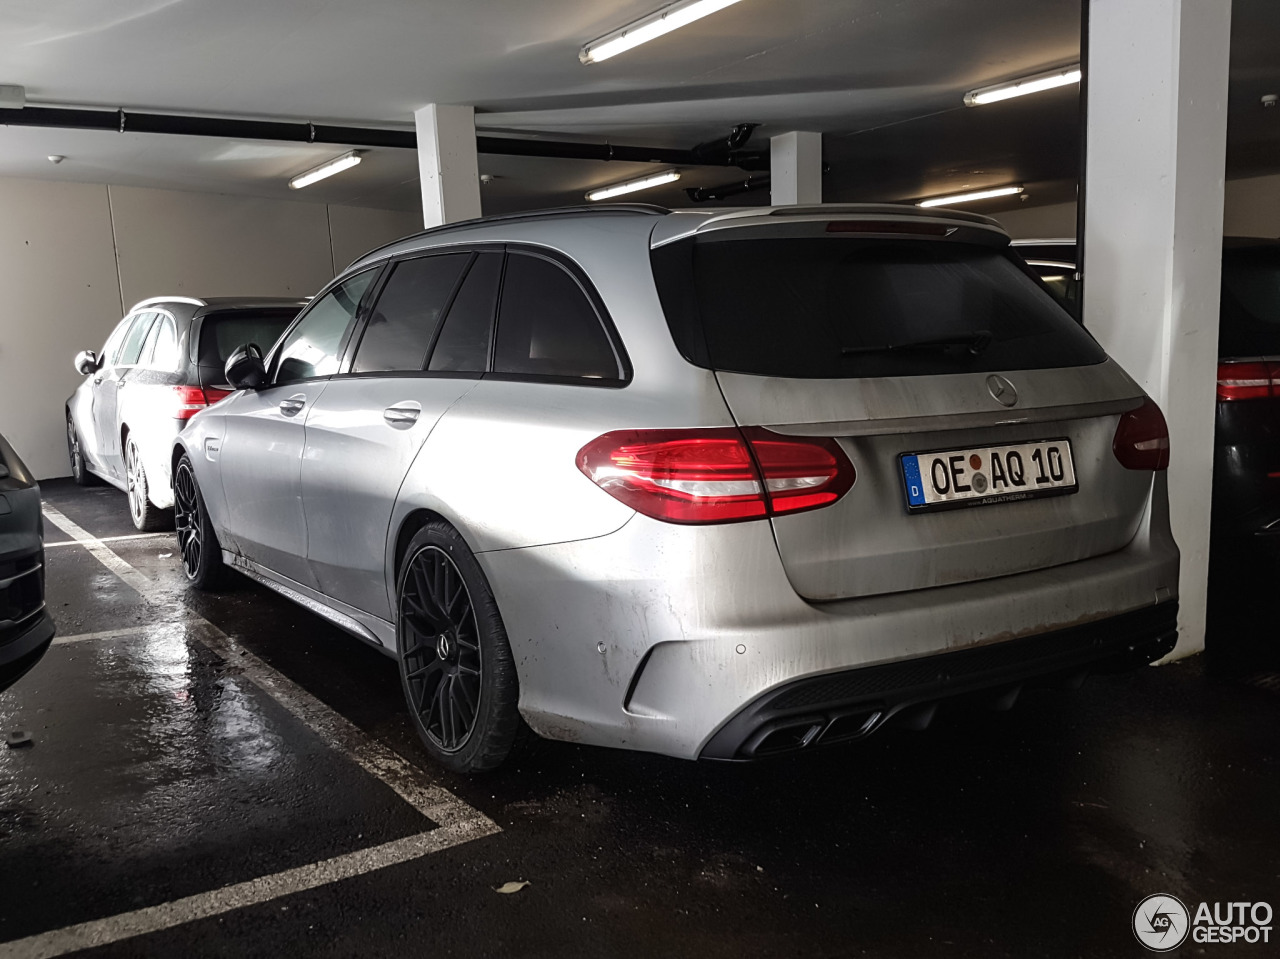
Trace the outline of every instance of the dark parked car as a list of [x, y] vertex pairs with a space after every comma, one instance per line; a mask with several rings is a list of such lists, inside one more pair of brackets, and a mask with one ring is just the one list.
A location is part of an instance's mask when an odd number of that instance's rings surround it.
[[270, 298], [200, 298], [169, 296], [149, 298], [135, 305], [113, 331], [99, 355], [85, 350], [75, 357], [75, 369], [87, 377], [66, 404], [68, 450], [73, 478], [83, 486], [95, 475], [127, 492], [133, 525], [143, 531], [165, 528], [172, 520], [168, 511], [173, 504], [168, 455], [174, 438], [194, 413], [230, 393], [223, 371], [230, 349], [250, 341], [267, 350], [306, 301]]
[[7, 689], [35, 665], [48, 648], [55, 634], [55, 626], [44, 604], [44, 571], [43, 524], [39, 489], [27, 468], [10, 445], [0, 435], [0, 691]]
[[[1269, 595], [1280, 550], [1280, 239], [1230, 237], [1224, 238], [1218, 352], [1217, 397], [1212, 507], [1210, 607], [1213, 624], [1228, 634], [1227, 649], [1250, 645], [1258, 630], [1248, 628], [1257, 611], [1261, 585]], [[1018, 240], [1014, 245], [1063, 305], [1079, 319], [1079, 281], [1074, 240]]]

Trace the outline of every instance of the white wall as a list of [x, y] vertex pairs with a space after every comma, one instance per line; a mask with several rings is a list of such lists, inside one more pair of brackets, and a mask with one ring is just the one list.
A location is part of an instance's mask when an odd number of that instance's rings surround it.
[[1266, 176], [1227, 181], [1225, 193], [1224, 234], [1234, 236], [1265, 237], [1280, 237], [1280, 176]]
[[[1227, 236], [1280, 237], [1280, 175], [1226, 180], [1223, 232]], [[1022, 207], [991, 215], [1016, 239], [1074, 237], [1076, 225], [1076, 203], [1070, 202], [1036, 207]]]
[[98, 349], [125, 309], [140, 299], [158, 294], [309, 296], [360, 253], [418, 229], [417, 214], [231, 196], [0, 177], [0, 419], [0, 429], [39, 479], [69, 475], [64, 436], [64, 402], [81, 380], [70, 362], [79, 349]]
[[1074, 237], [1076, 232], [1076, 202], [1069, 202], [1035, 207], [1022, 207], [991, 215], [1016, 239], [1041, 239]]

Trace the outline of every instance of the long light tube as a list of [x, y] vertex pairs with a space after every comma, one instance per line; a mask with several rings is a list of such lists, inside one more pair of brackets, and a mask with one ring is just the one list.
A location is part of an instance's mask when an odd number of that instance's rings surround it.
[[585, 194], [587, 200], [598, 201], [609, 199], [621, 195], [676, 181], [682, 176], [679, 170], [670, 170], [663, 173], [629, 181], [590, 191]]
[[579, 57], [583, 64], [596, 63], [614, 56], [726, 8], [740, 0], [680, 0], [623, 27], [588, 43], [582, 47]]
[[920, 201], [916, 205], [920, 207], [928, 207], [947, 206], [990, 198], [1019, 194], [1024, 190], [1024, 186], [1018, 185], [932, 198]]
[[1069, 66], [997, 85], [977, 89], [966, 94], [963, 100], [966, 106], [977, 106], [1035, 93], [1080, 82], [1082, 75], [1080, 64], [1074, 64]]
[[357, 151], [351, 151], [291, 179], [288, 186], [292, 189], [301, 189], [323, 179], [355, 166], [361, 162], [361, 157]]

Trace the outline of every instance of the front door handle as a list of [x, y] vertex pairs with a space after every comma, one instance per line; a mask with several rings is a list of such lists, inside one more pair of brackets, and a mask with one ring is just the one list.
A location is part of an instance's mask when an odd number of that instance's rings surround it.
[[383, 416], [387, 423], [393, 426], [402, 426], [407, 427], [415, 424], [421, 412], [421, 406], [415, 402], [406, 402], [384, 409]]
[[304, 408], [307, 398], [304, 394], [297, 394], [286, 399], [280, 402], [279, 407], [280, 411], [286, 416], [295, 416]]

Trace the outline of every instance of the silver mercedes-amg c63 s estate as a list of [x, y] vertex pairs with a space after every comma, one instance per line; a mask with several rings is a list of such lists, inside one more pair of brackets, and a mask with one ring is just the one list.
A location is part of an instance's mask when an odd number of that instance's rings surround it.
[[172, 449], [178, 534], [185, 571], [198, 588], [213, 587], [227, 566], [262, 582], [397, 658], [412, 717], [431, 756], [455, 771], [494, 768], [524, 733], [691, 758], [746, 759], [864, 737], [889, 721], [925, 725], [939, 703], [961, 695], [1009, 704], [1024, 684], [1149, 663], [1175, 643], [1178, 555], [1167, 517], [1168, 430], [1157, 406], [1044, 289], [995, 222], [977, 215], [861, 205], [672, 212], [651, 206], [615, 206], [489, 218], [433, 229], [365, 255], [322, 291], [264, 357], [251, 347], [232, 354], [225, 373], [238, 392], [193, 418]]

